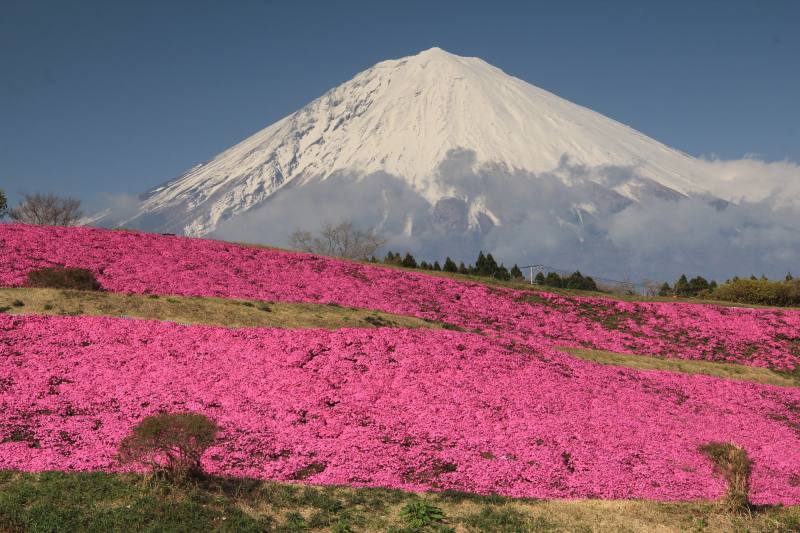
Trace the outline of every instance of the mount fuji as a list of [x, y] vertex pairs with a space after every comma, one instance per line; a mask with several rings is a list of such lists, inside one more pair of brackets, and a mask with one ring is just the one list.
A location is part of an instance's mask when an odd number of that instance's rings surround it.
[[[728, 203], [711, 194], [715, 178], [702, 161], [669, 147], [629, 127], [512, 76], [478, 58], [456, 56], [436, 47], [412, 56], [378, 63], [298, 110], [180, 176], [141, 195], [135, 211], [124, 216], [109, 212], [93, 222], [165, 232], [283, 244], [294, 229], [316, 229], [321, 222], [348, 221], [375, 228], [390, 240], [390, 246], [436, 257], [470, 258], [479, 249], [490, 250], [509, 261], [541, 260], [578, 266], [592, 259], [603, 272], [612, 272], [620, 259], [609, 254], [603, 266], [597, 257], [597, 250], [618, 247], [625, 214], [654, 204], [669, 218], [674, 206], [690, 199], [713, 211], [725, 210]], [[641, 257], [623, 260], [647, 261]]]

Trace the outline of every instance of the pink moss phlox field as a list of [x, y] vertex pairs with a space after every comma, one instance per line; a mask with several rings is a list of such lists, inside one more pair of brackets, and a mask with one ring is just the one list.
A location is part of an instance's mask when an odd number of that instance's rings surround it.
[[303, 302], [335, 303], [345, 306], [368, 308], [443, 321], [470, 330], [502, 337], [510, 342], [547, 341], [552, 345], [581, 346], [620, 352], [732, 362], [793, 372], [800, 362], [800, 312], [793, 310], [756, 309], [674, 303], [625, 302], [602, 298], [570, 298], [540, 293], [533, 299], [529, 293], [380, 267], [278, 250], [247, 247], [224, 242], [130, 232], [82, 228], [59, 228], [0, 224], [0, 285], [21, 285], [30, 269], [56, 265], [90, 268], [107, 290], [122, 292], [226, 297]]
[[114, 456], [118, 443], [141, 418], [157, 412], [187, 410], [206, 414], [222, 424], [221, 440], [205, 454], [205, 467], [213, 473], [329, 484], [385, 486], [416, 490], [445, 489], [540, 498], [585, 497], [679, 500], [720, 497], [725, 487], [697, 446], [710, 441], [732, 441], [746, 449], [754, 461], [751, 499], [758, 503], [800, 503], [800, 487], [794, 481], [800, 468], [800, 439], [795, 429], [800, 422], [800, 390], [661, 372], [641, 372], [578, 361], [534, 340], [520, 353], [477, 334], [442, 330], [375, 329], [315, 330], [228, 329], [106, 317], [0, 316], [0, 469], [120, 470]]

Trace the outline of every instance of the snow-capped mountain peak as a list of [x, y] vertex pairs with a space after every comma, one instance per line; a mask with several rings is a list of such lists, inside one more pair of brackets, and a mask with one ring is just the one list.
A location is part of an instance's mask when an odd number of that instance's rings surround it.
[[[461, 57], [433, 47], [414, 56], [380, 62], [283, 119], [276, 122], [174, 180], [144, 193], [138, 213], [122, 223], [198, 236], [211, 232], [222, 222], [266, 203], [274, 193], [292, 183], [295, 188], [342, 174], [364, 177], [382, 172], [399, 178], [433, 206], [441, 199], [460, 194], [442, 175], [442, 166], [450, 154], [467, 151], [469, 155], [445, 170], [455, 174], [489, 166], [507, 172], [556, 173], [565, 161], [577, 168], [632, 167], [643, 181], [609, 185], [620, 196], [636, 199], [645, 186], [680, 194], [702, 193], [707, 178], [692, 158], [619, 123], [512, 76], [478, 58]], [[469, 207], [471, 220], [481, 212], [500, 225], [504, 214], [490, 209], [483, 200]]]

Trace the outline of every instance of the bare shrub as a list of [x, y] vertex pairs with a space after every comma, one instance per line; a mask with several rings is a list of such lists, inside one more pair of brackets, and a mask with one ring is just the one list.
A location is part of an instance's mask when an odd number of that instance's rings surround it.
[[171, 480], [180, 481], [193, 477], [202, 476], [201, 458], [206, 449], [214, 443], [219, 427], [214, 421], [203, 415], [192, 413], [165, 413], [146, 417], [133, 430], [131, 434], [123, 439], [119, 446], [119, 457], [122, 464], [137, 463], [148, 466], [155, 473], [163, 473]]
[[100, 284], [90, 270], [79, 268], [71, 268], [55, 267], [53, 268], [44, 268], [28, 272], [26, 286], [31, 287], [41, 287], [80, 290], [101, 290], [102, 288]]
[[351, 222], [343, 222], [336, 225], [329, 223], [324, 224], [317, 235], [313, 235], [310, 231], [298, 230], [294, 231], [289, 240], [290, 247], [299, 251], [323, 255], [363, 260], [370, 259], [387, 241], [371, 229], [366, 231], [355, 228]]
[[645, 279], [642, 283], [644, 290], [645, 295], [649, 297], [655, 297], [659, 295], [661, 290], [662, 284], [653, 280]]
[[20, 204], [9, 212], [10, 218], [15, 221], [27, 224], [65, 226], [75, 225], [80, 219], [83, 213], [80, 209], [80, 200], [68, 197], [59, 197], [52, 194], [37, 194], [31, 195], [26, 194]]
[[729, 511], [739, 513], [748, 511], [751, 506], [749, 499], [750, 481], [752, 463], [745, 450], [731, 443], [719, 442], [713, 442], [700, 446], [699, 450], [708, 456], [714, 466], [714, 471], [717, 475], [721, 475], [728, 483], [728, 488], [724, 498], [723, 503]]

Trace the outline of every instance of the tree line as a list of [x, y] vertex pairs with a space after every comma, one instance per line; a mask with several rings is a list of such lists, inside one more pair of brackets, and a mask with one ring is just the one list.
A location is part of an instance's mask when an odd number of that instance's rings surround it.
[[750, 304], [776, 306], [800, 306], [800, 279], [796, 279], [791, 273], [787, 273], [783, 280], [771, 280], [763, 275], [759, 278], [752, 274], [749, 278], [734, 277], [719, 285], [715, 280], [708, 281], [701, 276], [690, 279], [684, 274], [671, 286], [667, 283], [663, 284], [658, 292], [659, 296], [683, 298], [703, 298]]
[[[485, 277], [506, 281], [524, 279], [524, 274], [516, 263], [509, 269], [502, 262], [498, 263], [491, 253], [479, 252], [474, 264], [457, 263], [448, 256], [442, 261], [417, 260], [411, 252], [401, 253], [390, 251], [380, 260], [377, 256], [378, 250], [388, 242], [373, 229], [367, 231], [358, 229], [350, 222], [342, 222], [338, 224], [324, 223], [316, 234], [306, 230], [295, 230], [289, 238], [289, 245], [292, 249], [315, 254], [347, 258], [410, 268]], [[593, 279], [578, 272], [563, 276], [555, 272], [539, 273], [533, 281], [537, 284], [552, 287], [596, 291], [598, 287]]]
[[[388, 264], [410, 268], [416, 268], [420, 269], [494, 278], [502, 281], [519, 280], [525, 280], [525, 275], [516, 263], [509, 269], [505, 267], [503, 263], [498, 264], [491, 253], [484, 254], [481, 250], [474, 264], [467, 265], [463, 262], [456, 264], [450, 257], [446, 257], [442, 265], [437, 260], [432, 263], [424, 261], [418, 262], [411, 253], [402, 254], [389, 251], [382, 261], [374, 257], [370, 257], [370, 262]], [[556, 272], [538, 273], [534, 278], [533, 282], [539, 285], [557, 288], [561, 288], [592, 291], [599, 290], [597, 285], [591, 277], [582, 275], [579, 270], [571, 274], [562, 276]]]
[[491, 253], [485, 254], [481, 250], [474, 264], [467, 265], [463, 261], [458, 264], [447, 256], [441, 265], [438, 259], [431, 263], [424, 260], [418, 262], [414, 256], [409, 252], [402, 254], [395, 252], [389, 251], [381, 261], [374, 256], [368, 258], [370, 262], [420, 269], [486, 277], [506, 281], [523, 278], [522, 270], [515, 264], [510, 270], [502, 263], [498, 264]]
[[[502, 262], [498, 263], [491, 253], [484, 254], [481, 250], [474, 264], [457, 263], [448, 256], [442, 261], [417, 260], [409, 251], [403, 254], [391, 250], [381, 259], [377, 259], [377, 251], [387, 243], [379, 234], [372, 230], [367, 231], [357, 230], [352, 223], [347, 222], [336, 225], [325, 224], [317, 235], [304, 231], [296, 231], [290, 240], [291, 247], [301, 251], [419, 269], [486, 277], [505, 281], [525, 279], [523, 273], [516, 263], [509, 269]], [[654, 296], [685, 298], [705, 298], [766, 305], [800, 305], [800, 281], [794, 279], [789, 273], [783, 281], [774, 281], [753, 276], [749, 279], [732, 278], [721, 284], [698, 275], [690, 279], [683, 273], [674, 283], [648, 283], [648, 294]], [[579, 270], [566, 276], [555, 272], [539, 272], [533, 280], [537, 285], [558, 288], [593, 291], [603, 290], [592, 277], [583, 275]]]
[[664, 297], [668, 296], [687, 297], [701, 297], [707, 295], [718, 287], [717, 281], [712, 280], [710, 282], [701, 276], [697, 276], [689, 280], [685, 274], [682, 274], [672, 287], [667, 281], [662, 284], [657, 295]]

